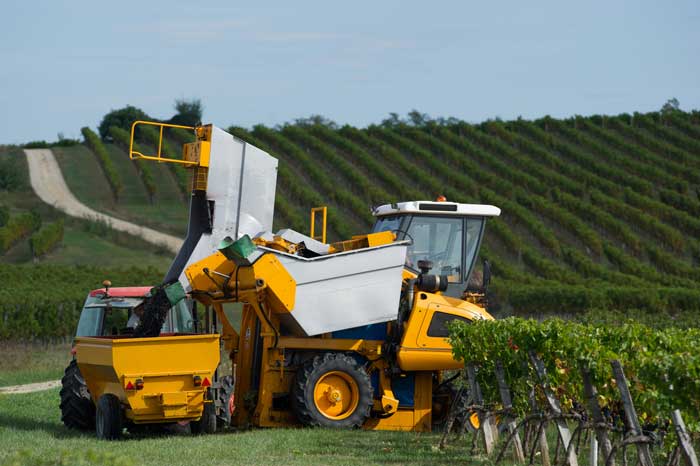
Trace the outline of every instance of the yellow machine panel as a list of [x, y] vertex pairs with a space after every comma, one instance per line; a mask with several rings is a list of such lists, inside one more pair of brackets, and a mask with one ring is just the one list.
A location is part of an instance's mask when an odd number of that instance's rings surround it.
[[211, 144], [209, 141], [198, 141], [196, 142], [184, 144], [183, 149], [183, 160], [196, 164], [200, 167], [209, 167]]
[[405, 328], [401, 345], [397, 355], [397, 360], [402, 370], [411, 371], [459, 369], [464, 365], [452, 357], [452, 348], [447, 339], [448, 335], [447, 323], [456, 320], [470, 321], [477, 320], [493, 320], [493, 317], [477, 305], [454, 298], [432, 293], [421, 292], [417, 294], [415, 304]]
[[[167, 422], [175, 420], [198, 419], [202, 414], [206, 389], [213, 381], [214, 373], [219, 363], [219, 335], [183, 335], [146, 338], [127, 338], [77, 337], [75, 345], [77, 363], [95, 403], [105, 393], [115, 394], [127, 406], [126, 417], [135, 422]], [[197, 377], [200, 382], [199, 387], [194, 383]]]

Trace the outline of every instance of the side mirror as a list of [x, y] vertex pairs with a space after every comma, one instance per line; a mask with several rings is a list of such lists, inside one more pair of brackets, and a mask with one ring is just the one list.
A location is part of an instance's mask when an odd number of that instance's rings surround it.
[[486, 292], [487, 289], [490, 283], [491, 277], [491, 269], [490, 262], [486, 259], [484, 259], [483, 264], [483, 269], [482, 288], [482, 292]]

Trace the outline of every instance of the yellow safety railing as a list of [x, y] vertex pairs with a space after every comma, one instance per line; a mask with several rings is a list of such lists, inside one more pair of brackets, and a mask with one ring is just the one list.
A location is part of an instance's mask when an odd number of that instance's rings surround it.
[[[326, 243], [327, 214], [327, 209], [326, 205], [321, 207], [315, 207], [311, 209], [311, 215], [310, 222], [311, 220], [310, 232], [310, 236], [314, 239]], [[322, 216], [322, 232], [320, 236], [315, 236], [316, 214], [321, 212]]]
[[[179, 158], [174, 158], [171, 156], [165, 156], [162, 154], [163, 138], [163, 132], [164, 128], [177, 128], [195, 130], [196, 128], [192, 126], [187, 126], [164, 123], [144, 121], [136, 121], [132, 124], [129, 151], [129, 155], [131, 159], [141, 159], [152, 160], [162, 162], [178, 163], [187, 166], [196, 166], [200, 164], [198, 160], [190, 160]], [[144, 154], [134, 150], [134, 144], [135, 130], [138, 125], [146, 125], [159, 127], [159, 137], [157, 154], [151, 155]]]

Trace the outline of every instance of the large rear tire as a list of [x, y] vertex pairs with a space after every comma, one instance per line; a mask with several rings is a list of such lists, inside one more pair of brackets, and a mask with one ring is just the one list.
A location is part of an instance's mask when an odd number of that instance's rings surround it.
[[361, 365], [351, 356], [339, 353], [326, 353], [315, 357], [300, 368], [292, 387], [292, 405], [298, 419], [303, 425], [336, 428], [357, 428], [362, 426], [369, 416], [373, 402], [372, 387], [369, 376]]
[[96, 413], [94, 404], [84, 379], [81, 374], [79, 368], [75, 359], [70, 362], [66, 369], [62, 381], [62, 387], [60, 391], [60, 399], [61, 419], [65, 426], [72, 429], [87, 430], [92, 430], [95, 425], [95, 417]]
[[123, 428], [121, 404], [118, 398], [112, 394], [108, 393], [101, 396], [98, 401], [96, 413], [96, 434], [99, 439], [108, 440], [117, 440], [121, 437]]

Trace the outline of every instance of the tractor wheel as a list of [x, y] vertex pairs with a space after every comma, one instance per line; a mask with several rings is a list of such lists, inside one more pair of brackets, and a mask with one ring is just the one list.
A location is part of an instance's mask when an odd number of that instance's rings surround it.
[[213, 400], [204, 404], [203, 412], [201, 418], [197, 421], [190, 421], [190, 429], [193, 434], [212, 434], [216, 432], [217, 428], [217, 420], [215, 403]]
[[369, 376], [361, 365], [353, 357], [340, 353], [327, 353], [315, 357], [299, 369], [292, 387], [292, 405], [298, 419], [303, 425], [312, 426], [343, 428], [361, 427], [368, 417], [373, 403], [372, 388]]
[[108, 440], [116, 440], [120, 438], [122, 434], [122, 415], [121, 404], [118, 398], [110, 392], [101, 396], [98, 401], [96, 413], [96, 434], [99, 439]]
[[226, 376], [221, 379], [221, 386], [217, 391], [217, 403], [220, 407], [217, 411], [218, 424], [223, 427], [228, 427], [231, 425], [233, 414], [235, 410], [235, 404], [233, 380], [233, 376]]
[[65, 426], [72, 429], [87, 430], [92, 430], [95, 425], [95, 407], [85, 381], [80, 372], [79, 368], [75, 359], [70, 362], [66, 369], [62, 381], [62, 387], [60, 391], [60, 399], [61, 419]]

